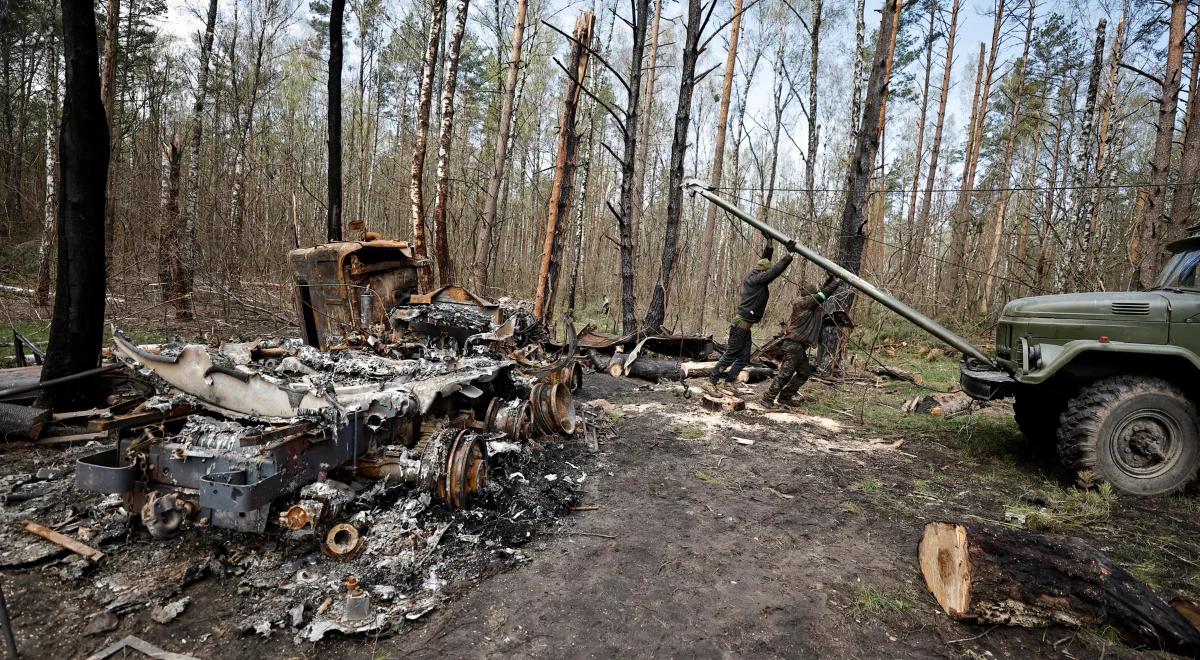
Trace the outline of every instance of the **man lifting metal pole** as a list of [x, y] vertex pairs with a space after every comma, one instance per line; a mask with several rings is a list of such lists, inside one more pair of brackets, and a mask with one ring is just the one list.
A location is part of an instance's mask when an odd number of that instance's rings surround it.
[[774, 227], [756, 218], [715, 193], [708, 184], [692, 178], [684, 183], [685, 190], [698, 194], [717, 206], [785, 246], [789, 251], [797, 254], [820, 267], [944, 342], [957, 350], [990, 366], [994, 366], [992, 360], [969, 342], [952, 331], [853, 273], [804, 245], [800, 244]]

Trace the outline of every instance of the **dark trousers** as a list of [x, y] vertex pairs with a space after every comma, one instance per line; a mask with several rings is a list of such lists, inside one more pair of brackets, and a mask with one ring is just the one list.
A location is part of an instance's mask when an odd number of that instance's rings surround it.
[[[749, 362], [752, 348], [751, 337], [751, 331], [736, 325], [731, 325], [726, 348], [724, 353], [714, 368], [709, 378], [711, 382], [716, 383], [724, 374], [726, 382], [733, 383], [741, 371]], [[728, 374], [724, 373], [726, 369], [729, 369]]]
[[781, 344], [783, 359], [777, 374], [764, 397], [771, 399], [778, 397], [792, 398], [813, 374], [815, 370], [809, 361], [807, 352], [808, 346], [801, 342], [785, 339]]

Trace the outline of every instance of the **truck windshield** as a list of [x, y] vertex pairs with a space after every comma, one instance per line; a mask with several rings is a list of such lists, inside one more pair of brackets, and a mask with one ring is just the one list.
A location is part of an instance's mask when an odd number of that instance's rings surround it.
[[1197, 267], [1200, 262], [1200, 249], [1180, 252], [1173, 255], [1165, 265], [1155, 288], [1162, 289], [1197, 289]]

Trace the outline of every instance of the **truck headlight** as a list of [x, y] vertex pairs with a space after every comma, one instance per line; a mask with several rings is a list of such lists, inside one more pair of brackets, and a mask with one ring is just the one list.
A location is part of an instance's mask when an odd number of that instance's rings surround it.
[[1030, 371], [1035, 370], [1042, 365], [1042, 351], [1040, 345], [1031, 343], [1027, 337], [1020, 337], [1021, 353], [1021, 366], [1024, 371]]

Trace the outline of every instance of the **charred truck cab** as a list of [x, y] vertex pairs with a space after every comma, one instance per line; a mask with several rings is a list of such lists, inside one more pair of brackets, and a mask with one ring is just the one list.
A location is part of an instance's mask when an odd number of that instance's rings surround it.
[[1126, 492], [1154, 495], [1179, 491], [1195, 478], [1200, 462], [1200, 427], [1197, 422], [1197, 402], [1200, 391], [1200, 286], [1196, 279], [1200, 256], [1200, 237], [1194, 230], [1191, 236], [1168, 245], [1172, 255], [1154, 288], [1147, 291], [1066, 294], [1017, 299], [1007, 304], [998, 320], [994, 370], [969, 359], [962, 362], [961, 385], [970, 396], [985, 400], [1013, 396], [1016, 421], [1027, 438], [1041, 444], [1054, 443], [1065, 466], [1088, 471]]
[[715, 194], [705, 182], [690, 180], [685, 187], [767, 235], [961, 352], [960, 383], [967, 394], [982, 401], [1013, 397], [1016, 422], [1024, 434], [1039, 447], [1056, 447], [1062, 463], [1126, 492], [1141, 495], [1158, 495], [1181, 491], [1196, 477], [1200, 464], [1200, 424], [1196, 418], [1200, 396], [1200, 282], [1196, 281], [1200, 258], [1200, 225], [1191, 228], [1188, 237], [1166, 246], [1173, 255], [1164, 268], [1157, 286], [1149, 291], [1052, 295], [1014, 300], [1005, 307], [998, 321], [995, 354], [990, 356], [944, 326]]

